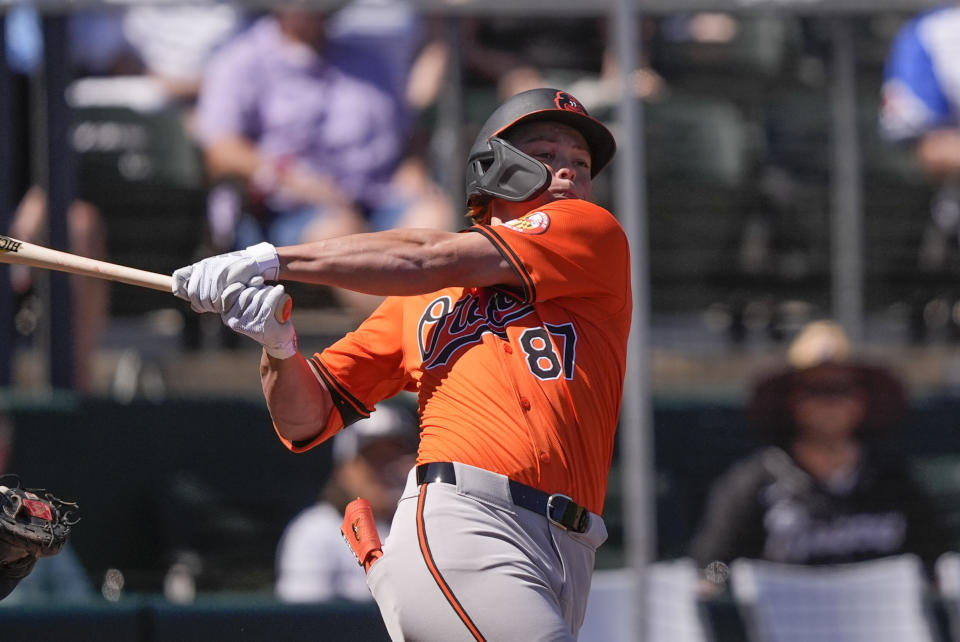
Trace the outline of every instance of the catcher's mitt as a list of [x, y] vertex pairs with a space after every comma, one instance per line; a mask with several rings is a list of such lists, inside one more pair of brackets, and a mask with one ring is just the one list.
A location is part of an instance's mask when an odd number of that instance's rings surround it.
[[2, 475], [0, 479], [0, 564], [9, 564], [27, 557], [34, 558], [49, 556], [59, 553], [65, 543], [73, 525], [79, 521], [77, 503], [60, 500], [47, 490], [22, 488], [17, 475]]

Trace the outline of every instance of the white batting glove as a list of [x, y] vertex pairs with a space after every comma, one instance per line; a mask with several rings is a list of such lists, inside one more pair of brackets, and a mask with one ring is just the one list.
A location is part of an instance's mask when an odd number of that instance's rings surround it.
[[230, 309], [222, 306], [224, 290], [234, 284], [249, 285], [254, 277], [261, 277], [265, 280], [276, 281], [279, 276], [279, 260], [276, 249], [272, 244], [264, 242], [238, 251], [213, 256], [177, 270], [173, 274], [173, 294], [190, 302], [193, 310], [197, 312], [223, 312]]
[[276, 320], [276, 309], [282, 306], [286, 295], [283, 285], [266, 286], [261, 277], [254, 277], [252, 286], [236, 283], [227, 286], [221, 297], [221, 303], [226, 311], [221, 313], [221, 319], [231, 330], [249, 337], [261, 344], [269, 355], [279, 359], [286, 359], [298, 353], [296, 332], [292, 321], [280, 322]]

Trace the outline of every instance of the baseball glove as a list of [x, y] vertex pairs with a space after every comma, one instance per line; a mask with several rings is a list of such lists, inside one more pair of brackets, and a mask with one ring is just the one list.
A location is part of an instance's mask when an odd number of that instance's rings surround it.
[[77, 504], [59, 499], [44, 489], [26, 489], [22, 487], [18, 475], [5, 475], [0, 477], [0, 566], [22, 566], [26, 561], [57, 554], [65, 544], [72, 527], [79, 521]]

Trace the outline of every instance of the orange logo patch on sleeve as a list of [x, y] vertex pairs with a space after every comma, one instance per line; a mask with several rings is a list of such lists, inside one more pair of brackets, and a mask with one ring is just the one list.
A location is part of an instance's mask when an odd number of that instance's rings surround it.
[[505, 223], [505, 226], [525, 234], [543, 234], [548, 228], [550, 223], [550, 219], [547, 213], [542, 211], [537, 211]]

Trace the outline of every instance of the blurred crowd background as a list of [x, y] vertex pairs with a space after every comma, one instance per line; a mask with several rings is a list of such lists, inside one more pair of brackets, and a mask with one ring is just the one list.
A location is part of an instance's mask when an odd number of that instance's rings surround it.
[[[637, 17], [637, 70], [620, 73], [609, 12], [447, 12], [400, 0], [355, 0], [265, 8], [220, 2], [72, 6], [64, 13], [19, 2], [2, 7], [4, 68], [0, 76], [0, 227], [16, 238], [166, 274], [198, 258], [267, 240], [280, 244], [399, 226], [465, 227], [462, 176], [466, 149], [486, 115], [504, 98], [533, 86], [562, 86], [618, 133], [623, 92], [641, 101], [643, 176], [649, 246], [632, 248], [649, 266], [649, 335], [657, 562], [690, 561], [697, 603], [709, 603], [714, 637], [736, 640], [728, 578], [737, 558], [828, 566], [904, 554], [918, 556], [924, 604], [945, 636], [953, 613], [940, 596], [951, 551], [960, 551], [960, 79], [960, 9], [953, 4], [927, 16], [932, 2], [874, 11], [818, 13], [812, 3], [778, 2], [770, 11], [657, 11]], [[1, 467], [78, 500], [85, 511], [61, 578], [10, 596], [13, 605], [48, 599], [55, 586], [72, 590], [57, 598], [115, 602], [143, 593], [186, 605], [205, 595], [240, 592], [290, 602], [348, 601], [366, 597], [318, 547], [328, 545], [335, 512], [353, 492], [391, 496], [397, 463], [409, 461], [410, 399], [399, 398], [388, 413], [394, 425], [358, 429], [354, 443], [326, 445], [304, 455], [289, 455], [275, 440], [260, 394], [256, 348], [169, 295], [122, 285], [0, 265], [0, 373], [3, 449]], [[320, 350], [361, 320], [377, 300], [322, 288], [292, 285], [301, 350]], [[605, 515], [612, 537], [598, 557], [601, 571], [624, 566], [622, 468], [615, 460]], [[617, 166], [594, 182], [600, 201], [617, 215]], [[845, 130], [836, 117], [844, 99], [853, 116]], [[840, 314], [850, 291], [856, 314]], [[836, 289], [852, 273], [853, 291]]]

